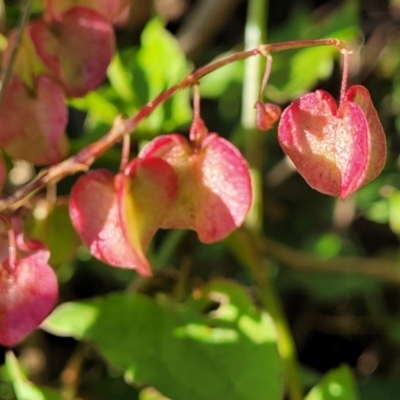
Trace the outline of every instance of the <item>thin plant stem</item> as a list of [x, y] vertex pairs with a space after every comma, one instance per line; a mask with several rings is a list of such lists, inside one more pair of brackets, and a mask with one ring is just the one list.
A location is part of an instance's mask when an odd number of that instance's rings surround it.
[[6, 268], [8, 273], [10, 273], [14, 271], [16, 267], [17, 259], [17, 249], [15, 233], [9, 218], [2, 214], [0, 214], [0, 220], [5, 224], [7, 228], [8, 238], [8, 263], [4, 263], [4, 268]]
[[123, 172], [126, 168], [129, 162], [130, 149], [131, 137], [129, 133], [126, 133], [123, 137], [122, 147], [122, 151], [120, 165], [120, 171]]
[[[257, 101], [263, 101], [262, 97], [271, 72], [272, 62], [271, 54], [265, 53], [266, 61], [265, 71], [261, 80], [262, 59], [250, 58], [246, 60], [243, 87], [242, 124], [244, 128], [245, 142], [244, 150], [245, 156], [249, 163], [253, 190], [253, 202], [246, 220], [246, 226], [255, 237], [261, 235], [263, 218], [263, 167], [266, 152], [264, 137], [256, 128], [256, 120], [254, 106]], [[245, 235], [243, 231], [231, 235], [236, 239], [241, 235], [238, 246], [233, 246], [235, 252], [242, 247], [247, 246], [243, 253], [238, 255], [249, 270], [258, 289], [258, 293], [264, 307], [269, 313], [275, 322], [278, 333], [277, 341], [279, 352], [283, 360], [285, 380], [290, 400], [303, 400], [302, 389], [298, 373], [297, 358], [297, 353], [293, 338], [277, 295], [261, 253], [250, 235]], [[250, 0], [246, 24], [245, 39], [246, 48], [258, 45], [266, 40], [266, 28], [268, 0]]]
[[178, 246], [181, 242], [184, 237], [187, 233], [187, 231], [182, 229], [175, 229], [168, 232], [167, 235], [163, 241], [161, 246], [156, 255], [152, 258], [151, 263], [154, 271], [161, 268], [161, 267], [165, 267], [166, 264], [171, 261], [173, 254], [175, 253]]
[[23, 8], [19, 23], [16, 29], [16, 34], [10, 56], [9, 60], [5, 68], [2, 72], [1, 80], [0, 99], [0, 108], [3, 101], [6, 89], [12, 75], [14, 65], [18, 52], [24, 30], [29, 21], [31, 10], [32, 0], [26, 0], [23, 6]]
[[258, 101], [262, 102], [263, 100], [263, 94], [267, 85], [271, 73], [272, 67], [272, 62], [273, 60], [271, 55], [267, 55], [266, 58], [266, 64], [264, 73], [263, 77], [259, 94]]
[[270, 269], [267, 260], [263, 255], [261, 240], [250, 230], [245, 228], [242, 228], [232, 233], [226, 241], [232, 252], [236, 257], [249, 271], [257, 287], [257, 293], [263, 307], [267, 310], [274, 322], [277, 330], [277, 343], [279, 352], [283, 362], [284, 374], [285, 382], [290, 400], [302, 400], [303, 396], [302, 387], [298, 372], [297, 355], [296, 347], [287, 321], [274, 286], [271, 281], [269, 271]]
[[348, 54], [349, 54], [347, 50], [343, 49], [341, 52], [343, 57], [343, 64], [342, 79], [340, 91], [340, 105], [343, 101], [344, 103], [345, 94], [347, 89], [348, 77], [348, 71], [349, 67], [348, 62]]
[[[260, 82], [262, 74], [263, 60], [259, 58], [249, 58], [245, 60], [242, 96], [242, 109], [241, 120], [243, 129], [244, 141], [244, 154], [249, 163], [253, 194], [252, 192], [253, 201], [245, 222], [247, 227], [259, 233], [262, 229], [263, 213], [262, 167], [264, 156], [264, 144], [263, 135], [256, 129], [255, 120], [255, 113], [254, 106], [260, 95]], [[266, 0], [250, 0], [248, 4], [247, 17], [245, 29], [245, 49], [252, 48], [266, 42], [266, 26], [268, 5]]]

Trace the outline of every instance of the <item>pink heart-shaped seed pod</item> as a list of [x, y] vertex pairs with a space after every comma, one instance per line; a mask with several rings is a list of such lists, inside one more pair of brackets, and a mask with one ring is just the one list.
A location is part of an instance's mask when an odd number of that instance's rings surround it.
[[29, 24], [29, 32], [38, 55], [42, 62], [62, 85], [68, 96], [75, 97], [83, 96], [103, 82], [106, 76], [106, 70], [114, 53], [115, 41], [113, 28], [108, 21], [95, 11], [84, 7], [76, 6], [61, 14], [58, 19], [47, 22], [42, 19]]
[[177, 197], [177, 179], [173, 170], [164, 160], [140, 160], [136, 159], [126, 169], [125, 173], [120, 173], [115, 176], [107, 170], [92, 170], [78, 179], [71, 192], [70, 201], [70, 215], [72, 223], [85, 244], [89, 247], [90, 252], [97, 258], [107, 264], [117, 267], [135, 269], [141, 275], [151, 275], [151, 267], [145, 255], [148, 245], [158, 228], [161, 221]]
[[331, 94], [321, 90], [307, 94], [301, 97], [284, 110], [278, 128], [278, 139], [283, 150], [293, 162], [298, 171], [312, 188], [329, 195], [338, 196], [343, 199], [378, 175], [384, 167], [386, 156], [386, 145], [384, 132], [367, 90], [361, 86], [352, 86], [346, 93], [338, 109]]
[[68, 154], [69, 144], [65, 132], [68, 115], [62, 92], [57, 84], [48, 76], [42, 75], [35, 78], [33, 90], [28, 89], [23, 82], [14, 77], [7, 86], [2, 104], [0, 108], [0, 145], [11, 157], [24, 160], [37, 165], [46, 165], [58, 163]]
[[5, 346], [9, 347], [14, 346], [20, 342], [29, 334], [46, 318], [53, 308], [57, 299], [58, 293], [58, 289], [57, 280], [54, 272], [51, 267], [47, 264], [50, 254], [48, 250], [40, 250], [19, 259], [14, 266], [10, 266], [8, 258], [2, 261], [0, 268], [0, 343]]
[[372, 102], [372, 100], [368, 91], [363, 85], [354, 85], [346, 91], [344, 99], [345, 102], [352, 102], [360, 107], [366, 118], [369, 129], [370, 149], [368, 168], [362, 184], [365, 185], [379, 175], [385, 166], [387, 153], [386, 137], [377, 112]]
[[128, 8], [130, 0], [45, 0], [45, 16], [46, 20], [53, 20], [59, 18], [62, 13], [75, 6], [80, 6], [94, 10], [100, 14], [110, 22], [113, 22], [124, 10]]
[[223, 239], [243, 223], [251, 204], [252, 196], [250, 177], [247, 163], [237, 148], [229, 142], [216, 134], [212, 132], [193, 148], [185, 138], [177, 134], [163, 135], [154, 139], [139, 152], [139, 157], [144, 159], [153, 158], [161, 158], [170, 164], [177, 174], [179, 183], [179, 191], [178, 198], [172, 210], [163, 221], [161, 227], [167, 229], [175, 228], [196, 230], [200, 240], [205, 243], [212, 243]]

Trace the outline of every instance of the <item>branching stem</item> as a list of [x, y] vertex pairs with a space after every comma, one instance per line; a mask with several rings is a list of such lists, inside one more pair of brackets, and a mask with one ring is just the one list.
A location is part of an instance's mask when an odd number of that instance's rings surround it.
[[323, 46], [333, 46], [343, 52], [344, 46], [340, 40], [334, 39], [318, 39], [316, 40], [309, 40], [291, 41], [273, 44], [265, 44], [251, 50], [241, 51], [222, 59], [210, 63], [197, 69], [190, 74], [183, 78], [181, 82], [165, 90], [153, 100], [144, 105], [134, 116], [128, 119], [116, 118], [110, 131], [104, 136], [79, 152], [60, 163], [42, 171], [32, 180], [12, 194], [0, 201], [0, 212], [8, 209], [17, 207], [23, 200], [37, 191], [50, 183], [55, 183], [69, 175], [88, 170], [92, 163], [113, 145], [122, 140], [123, 136], [134, 131], [139, 123], [145, 118], [150, 115], [153, 110], [161, 104], [165, 102], [180, 90], [185, 89], [198, 83], [199, 80], [206, 75], [228, 64], [254, 56], [260, 55], [267, 57], [275, 52], [306, 47]]

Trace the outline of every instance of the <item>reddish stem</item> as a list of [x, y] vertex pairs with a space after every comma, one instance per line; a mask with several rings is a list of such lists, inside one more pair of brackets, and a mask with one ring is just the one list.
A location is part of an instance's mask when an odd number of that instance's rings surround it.
[[13, 69], [17, 56], [19, 48], [25, 28], [28, 24], [31, 11], [32, 0], [26, 0], [23, 6], [23, 11], [20, 20], [19, 24], [16, 30], [16, 33], [12, 47], [9, 60], [5, 69], [1, 73], [1, 78], [0, 101], [0, 105], [2, 104], [5, 94], [6, 89], [12, 76]]
[[120, 166], [120, 171], [123, 172], [127, 166], [129, 161], [130, 149], [130, 136], [128, 133], [123, 136], [122, 150]]
[[341, 105], [344, 100], [346, 91], [347, 90], [348, 76], [348, 71], [349, 67], [348, 62], [348, 56], [349, 52], [342, 48], [341, 52], [343, 56], [343, 64], [342, 79], [340, 91], [340, 101], [339, 106]]
[[199, 150], [201, 146], [202, 141], [207, 136], [208, 130], [200, 116], [200, 89], [198, 84], [193, 85], [193, 120], [190, 129], [189, 138], [195, 151]]
[[261, 102], [263, 101], [263, 94], [269, 79], [271, 73], [272, 67], [272, 62], [273, 60], [271, 55], [269, 53], [266, 57], [266, 64], [265, 71], [263, 77], [258, 100]]
[[153, 111], [158, 106], [166, 101], [178, 91], [197, 84], [200, 79], [206, 75], [228, 64], [254, 56], [259, 55], [267, 57], [272, 53], [292, 49], [316, 46], [333, 46], [342, 51], [344, 50], [343, 42], [337, 39], [319, 39], [315, 40], [288, 41], [280, 43], [261, 45], [254, 49], [236, 53], [227, 57], [210, 63], [197, 69], [187, 76], [179, 83], [167, 89], [160, 94], [153, 100], [144, 105], [134, 116], [126, 120], [117, 117], [113, 126], [109, 132], [97, 141], [91, 144], [76, 154], [60, 163], [40, 172], [34, 179], [3, 200], [0, 200], [0, 211], [10, 208], [18, 206], [18, 203], [38, 190], [44, 187], [51, 182], [57, 182], [67, 176], [79, 172], [88, 170], [92, 163], [113, 145], [122, 139], [124, 135], [133, 132], [137, 125]]
[[[3, 214], [0, 214], [0, 219], [6, 224], [7, 228], [9, 247], [8, 265], [9, 269], [7, 272], [10, 273], [15, 270], [17, 261], [16, 239], [14, 230], [13, 229], [9, 219]], [[4, 266], [8, 264], [6, 263], [5, 262]]]

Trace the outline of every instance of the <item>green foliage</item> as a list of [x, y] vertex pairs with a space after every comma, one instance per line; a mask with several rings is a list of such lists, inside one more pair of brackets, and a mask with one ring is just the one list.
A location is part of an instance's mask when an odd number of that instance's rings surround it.
[[311, 390], [306, 397], [305, 400], [358, 400], [359, 398], [357, 395], [353, 375], [349, 367], [345, 365], [332, 370], [325, 375], [320, 383], [313, 388]]
[[46, 321], [44, 329], [59, 335], [71, 335], [77, 338], [93, 341], [101, 350], [109, 361], [123, 370], [127, 379], [137, 384], [152, 385], [166, 395], [178, 400], [183, 399], [204, 400], [212, 398], [247, 399], [279, 399], [282, 385], [282, 364], [277, 350], [275, 328], [270, 318], [256, 309], [242, 288], [236, 284], [226, 281], [214, 281], [203, 289], [199, 295], [180, 305], [163, 298], [156, 301], [138, 294], [115, 294], [88, 301], [61, 305]]
[[[294, 52], [286, 52], [274, 56], [273, 70], [267, 94], [273, 101], [282, 102], [291, 100], [312, 89], [319, 81], [327, 78], [332, 74], [333, 64], [338, 54], [333, 48], [326, 47], [307, 48]], [[357, 39], [359, 34], [358, 21], [358, 7], [356, 1], [347, 1], [321, 22], [315, 24], [309, 9], [308, 11], [303, 3], [293, 7], [289, 18], [278, 30], [271, 32], [269, 40], [272, 43], [287, 40], [294, 37], [306, 39], [319, 38], [335, 38], [350, 42]]]
[[6, 366], [9, 378], [13, 385], [16, 397], [16, 400], [62, 400], [61, 395], [55, 391], [37, 386], [28, 381], [21, 368], [15, 355], [10, 351], [6, 354]]
[[[30, 219], [27, 219], [25, 225], [26, 233], [31, 237], [42, 241], [47, 244], [51, 253], [50, 264], [57, 267], [61, 264], [74, 259], [80, 241], [70, 221], [68, 211], [68, 204], [55, 205], [50, 209], [43, 203], [39, 203], [33, 213]], [[62, 231], [58, 230], [61, 225], [63, 227]]]
[[[93, 128], [100, 122], [111, 125], [116, 116], [122, 112], [127, 115], [131, 115], [138, 111], [144, 105], [152, 100], [164, 90], [177, 83], [189, 72], [188, 64], [174, 37], [165, 29], [160, 18], [154, 18], [146, 26], [141, 35], [141, 46], [137, 49], [128, 48], [115, 55], [108, 69], [109, 86], [102, 87], [82, 98], [74, 99], [70, 101], [71, 106], [88, 112], [90, 124]], [[163, 105], [156, 108], [152, 114], [142, 122], [138, 128], [137, 134], [149, 138], [161, 132], [169, 132], [186, 125], [190, 122], [191, 114], [191, 109], [189, 101], [189, 91], [185, 90], [177, 93]]]

